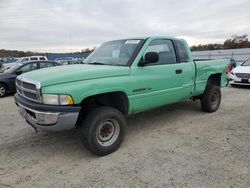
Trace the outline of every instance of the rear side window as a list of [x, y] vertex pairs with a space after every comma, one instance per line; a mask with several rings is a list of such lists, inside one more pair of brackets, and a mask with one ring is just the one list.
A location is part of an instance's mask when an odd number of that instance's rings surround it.
[[47, 60], [43, 57], [38, 58], [41, 60]]
[[184, 42], [179, 40], [176, 40], [175, 42], [177, 50], [178, 50], [179, 58], [180, 58], [180, 62], [188, 62], [189, 59], [188, 56], [187, 50]]
[[54, 64], [50, 62], [41, 62], [40, 65], [40, 69], [54, 66]]
[[30, 60], [38, 60], [38, 58], [36, 57], [31, 57]]
[[157, 52], [159, 56], [159, 61], [155, 63], [151, 64], [153, 65], [158, 64], [172, 64], [177, 63], [176, 58], [176, 56], [174, 48], [171, 40], [159, 39], [158, 39], [151, 41], [151, 42], [146, 50], [145, 54], [144, 55], [148, 52]]

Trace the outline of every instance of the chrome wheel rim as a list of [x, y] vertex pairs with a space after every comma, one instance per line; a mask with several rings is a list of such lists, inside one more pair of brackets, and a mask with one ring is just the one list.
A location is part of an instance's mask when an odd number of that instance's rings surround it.
[[108, 119], [103, 121], [102, 121], [98, 127], [96, 137], [98, 143], [102, 146], [107, 147], [112, 145], [113, 144], [114, 144], [118, 137], [120, 132], [120, 127], [118, 121], [114, 119]]
[[5, 91], [6, 92], [4, 87], [2, 86], [0, 86], [0, 95], [1, 97], [5, 95]]

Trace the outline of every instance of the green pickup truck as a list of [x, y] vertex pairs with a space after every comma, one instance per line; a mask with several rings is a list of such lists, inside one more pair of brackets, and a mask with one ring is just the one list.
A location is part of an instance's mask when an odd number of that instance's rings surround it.
[[86, 148], [95, 154], [100, 156], [109, 154], [116, 150], [121, 144], [125, 136], [126, 120], [126, 116], [176, 102], [186, 99], [200, 99], [202, 110], [206, 112], [213, 112], [217, 110], [221, 101], [221, 93], [220, 88], [228, 84], [226, 69], [229, 63], [229, 60], [212, 60], [194, 61], [189, 50], [187, 43], [183, 40], [170, 37], [145, 37], [143, 38], [136, 38], [106, 42], [100, 46], [90, 55], [84, 60], [84, 64], [54, 67], [31, 72], [17, 77], [16, 82], [17, 93], [15, 95], [15, 102], [20, 113], [35, 130], [40, 129], [51, 131], [59, 131], [68, 130], [76, 128], [81, 133], [81, 137]]

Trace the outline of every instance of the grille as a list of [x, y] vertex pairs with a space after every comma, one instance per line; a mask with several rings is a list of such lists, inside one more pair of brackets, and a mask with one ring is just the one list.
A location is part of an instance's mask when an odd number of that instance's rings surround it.
[[23, 87], [31, 90], [36, 90], [36, 85], [30, 83], [24, 82], [23, 83]]
[[17, 78], [16, 81], [16, 87], [18, 94], [29, 100], [36, 102], [40, 102], [41, 100], [41, 99], [38, 86], [36, 83], [32, 83], [31, 81], [26, 81], [25, 79], [25, 81], [19, 78]]
[[16, 79], [16, 83], [17, 85], [21, 85], [21, 81], [18, 79]]
[[249, 79], [250, 79], [250, 73], [235, 73], [235, 74], [238, 78]]

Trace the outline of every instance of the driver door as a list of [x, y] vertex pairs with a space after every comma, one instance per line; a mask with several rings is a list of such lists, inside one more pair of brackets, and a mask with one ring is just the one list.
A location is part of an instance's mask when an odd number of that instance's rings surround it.
[[175, 102], [179, 101], [182, 97], [182, 64], [177, 62], [177, 58], [173, 44], [171, 40], [167, 39], [156, 39], [151, 41], [143, 56], [148, 52], [157, 52], [159, 56], [158, 62], [147, 64], [141, 67], [137, 67], [136, 69], [132, 70], [132, 74], [134, 77], [132, 84], [131, 83], [133, 93], [132, 100], [133, 111], [137, 112]]

